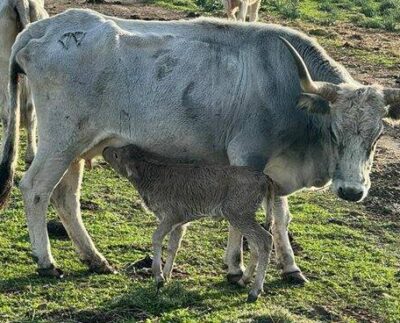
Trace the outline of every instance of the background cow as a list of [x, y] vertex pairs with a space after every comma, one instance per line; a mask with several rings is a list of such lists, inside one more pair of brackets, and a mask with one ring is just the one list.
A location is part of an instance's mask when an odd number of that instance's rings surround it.
[[[5, 134], [8, 117], [8, 92], [9, 70], [9, 62], [11, 54], [11, 48], [15, 41], [17, 34], [30, 23], [44, 18], [49, 17], [43, 6], [43, 1], [39, 0], [3, 0], [0, 4], [0, 105], [1, 117], [3, 124], [3, 130]], [[36, 117], [34, 107], [27, 80], [24, 77], [21, 81], [21, 118], [22, 124], [27, 130], [28, 141], [25, 159], [26, 163], [30, 164], [34, 157], [36, 149]]]
[[[114, 19], [86, 10], [69, 10], [64, 13], [31, 25], [22, 33], [13, 49], [11, 69], [11, 112], [0, 170], [0, 200], [3, 205], [11, 191], [18, 146], [18, 74], [25, 73], [31, 82], [40, 127], [38, 153], [20, 184], [24, 199], [33, 251], [42, 275], [60, 275], [52, 256], [45, 224], [45, 215], [51, 197], [83, 260], [96, 272], [111, 272], [111, 267], [95, 247], [81, 221], [79, 194], [83, 171], [80, 157], [89, 158], [100, 153], [105, 146], [120, 146], [132, 142], [148, 150], [168, 157], [204, 160], [211, 163], [247, 166], [266, 172], [277, 183], [280, 197], [275, 198], [272, 229], [279, 261], [286, 276], [304, 279], [296, 265], [287, 235], [289, 216], [286, 196], [304, 187], [323, 186], [333, 179], [333, 191], [340, 197], [354, 202], [366, 196], [370, 187], [369, 174], [376, 142], [382, 130], [382, 117], [398, 118], [398, 113], [390, 105], [400, 101], [400, 90], [375, 86], [365, 86], [355, 81], [343, 67], [331, 59], [319, 45], [303, 34], [289, 28], [272, 25], [239, 25], [217, 20], [202, 20], [174, 22], [145, 22]], [[231, 266], [230, 277], [239, 280], [242, 275], [240, 234], [231, 228], [227, 258]], [[284, 36], [292, 45], [283, 41]], [[302, 109], [298, 108], [299, 96]]]
[[[242, 21], [242, 22], [246, 21], [247, 14], [249, 16], [249, 21], [254, 22], [258, 20], [258, 14], [261, 4], [261, 0], [222, 0], [222, 3], [226, 12], [228, 19]], [[237, 12], [237, 17], [235, 16]]]

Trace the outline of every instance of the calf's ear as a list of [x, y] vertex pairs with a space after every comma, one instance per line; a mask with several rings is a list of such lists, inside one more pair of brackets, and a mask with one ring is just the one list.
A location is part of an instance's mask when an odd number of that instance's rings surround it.
[[400, 103], [396, 103], [398, 104], [392, 104], [388, 106], [387, 116], [386, 117], [391, 119], [394, 120], [400, 120]]
[[310, 113], [329, 114], [331, 109], [328, 101], [321, 96], [319, 95], [308, 93], [302, 93], [299, 98], [298, 103], [298, 107], [301, 109], [306, 111]]

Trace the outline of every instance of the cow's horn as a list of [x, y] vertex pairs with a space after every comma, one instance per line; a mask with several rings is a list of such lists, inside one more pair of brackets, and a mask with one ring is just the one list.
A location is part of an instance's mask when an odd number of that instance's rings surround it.
[[387, 88], [383, 90], [385, 103], [387, 105], [398, 103], [400, 103], [400, 89], [391, 88]]
[[304, 92], [308, 93], [317, 94], [329, 101], [332, 102], [336, 100], [337, 94], [339, 87], [335, 84], [324, 82], [314, 82], [311, 77], [307, 68], [304, 61], [298, 52], [293, 46], [290, 42], [283, 37], [279, 37], [290, 51], [296, 63], [300, 80], [301, 87]]

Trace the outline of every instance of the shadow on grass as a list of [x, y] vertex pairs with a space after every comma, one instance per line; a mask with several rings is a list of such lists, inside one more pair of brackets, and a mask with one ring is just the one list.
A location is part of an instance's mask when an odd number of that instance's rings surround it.
[[194, 308], [202, 306], [203, 300], [208, 298], [208, 295], [202, 295], [196, 292], [183, 287], [181, 283], [175, 282], [165, 287], [158, 293], [157, 292], [153, 282], [143, 285], [134, 287], [130, 292], [106, 302], [99, 307], [91, 309], [79, 310], [81, 309], [68, 308], [47, 313], [44, 318], [51, 321], [61, 321], [90, 323], [117, 322], [123, 320], [144, 320], [151, 317], [158, 316], [163, 313], [167, 313], [176, 309], [189, 307]]
[[[136, 321], [141, 321], [151, 318], [156, 318], [179, 309], [190, 308], [191, 312], [202, 312], [210, 307], [210, 301], [214, 311], [222, 307], [241, 306], [245, 304], [250, 286], [245, 288], [228, 283], [222, 276], [218, 281], [185, 281], [171, 280], [158, 294], [152, 278], [139, 280], [132, 286], [128, 292], [106, 301], [99, 306], [84, 309], [71, 307], [66, 307], [41, 314], [38, 314], [38, 318], [58, 322], [82, 322], [86, 323], [99, 322], [116, 322], [129, 320]], [[67, 275], [62, 279], [43, 278], [33, 274], [26, 276], [0, 281], [0, 293], [10, 293], [33, 286], [56, 285], [68, 282], [76, 282], [87, 279], [91, 274], [86, 270], [81, 270]], [[284, 289], [298, 288], [279, 279], [266, 280], [264, 288], [266, 292], [262, 297], [268, 297]], [[191, 284], [198, 285], [203, 284], [201, 291], [191, 289]], [[270, 322], [271, 317], [259, 317], [259, 322]]]
[[85, 269], [80, 271], [76, 271], [65, 276], [61, 279], [57, 278], [41, 277], [37, 274], [33, 273], [19, 277], [0, 280], [0, 293], [4, 293], [4, 294], [19, 290], [22, 290], [27, 287], [36, 286], [52, 285], [63, 284], [70, 281], [75, 282], [80, 279], [86, 278], [94, 274]]

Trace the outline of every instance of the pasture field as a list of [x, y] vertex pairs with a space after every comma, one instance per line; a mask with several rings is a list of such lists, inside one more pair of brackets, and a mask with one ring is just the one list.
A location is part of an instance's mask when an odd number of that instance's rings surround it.
[[[122, 179], [100, 159], [91, 170], [85, 172], [81, 199], [84, 221], [98, 248], [120, 272], [116, 275], [89, 274], [84, 265], [80, 263], [70, 241], [56, 238], [51, 239], [54, 257], [66, 274], [62, 280], [39, 278], [30, 255], [30, 248], [20, 191], [15, 187], [9, 207], [0, 213], [0, 322], [195, 322], [317, 322], [324, 321], [347, 322], [400, 322], [400, 151], [399, 146], [400, 130], [388, 125], [385, 134], [379, 142], [372, 177], [372, 186], [369, 197], [361, 204], [353, 204], [341, 201], [328, 192], [303, 192], [290, 197], [290, 203], [293, 220], [290, 226], [298, 264], [311, 281], [303, 287], [293, 286], [283, 282], [273, 257], [266, 279], [265, 292], [255, 305], [245, 303], [248, 290], [229, 285], [226, 281], [222, 258], [227, 239], [227, 223], [204, 220], [191, 224], [178, 256], [175, 276], [157, 295], [152, 276], [145, 270], [135, 270], [132, 264], [151, 254], [151, 236], [157, 220], [141, 208], [137, 194], [127, 181]], [[400, 79], [400, 33], [396, 31], [398, 1], [366, 1], [348, 0], [326, 1], [279, 1], [264, 2], [261, 18], [262, 22], [275, 22], [299, 28], [316, 37], [332, 56], [345, 65], [356, 78], [364, 82], [374, 82], [394, 86]], [[197, 13], [221, 15], [219, 2], [208, 0], [170, 0], [124, 1], [120, 4], [86, 5], [82, 0], [46, 0], [48, 12], [54, 14], [69, 7], [90, 7], [105, 13], [126, 18], [157, 19], [175, 19], [195, 16]], [[382, 23], [374, 28], [361, 24], [352, 17], [359, 14]], [[395, 21], [394, 28], [386, 28], [384, 21], [389, 14]], [[22, 177], [24, 166], [21, 159], [17, 174], [17, 181]], [[363, 12], [366, 3], [370, 4], [372, 13]], [[297, 15], [285, 12], [291, 4]], [[335, 12], [335, 19], [328, 22], [330, 12]], [[48, 218], [56, 218], [52, 208]], [[382, 10], [384, 2], [389, 6], [386, 11]], [[261, 209], [257, 216], [263, 221]]]

